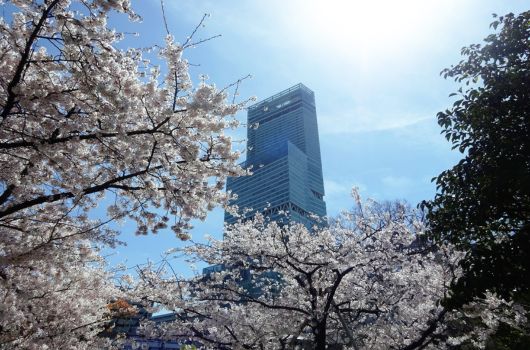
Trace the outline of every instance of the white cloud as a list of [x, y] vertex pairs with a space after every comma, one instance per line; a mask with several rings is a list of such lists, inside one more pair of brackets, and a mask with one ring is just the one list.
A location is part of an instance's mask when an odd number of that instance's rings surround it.
[[409, 188], [413, 185], [413, 181], [410, 178], [402, 176], [393, 176], [389, 175], [384, 177], [383, 177], [381, 181], [386, 186], [395, 189], [399, 189], [401, 190]]
[[325, 192], [327, 197], [330, 197], [341, 196], [345, 194], [348, 196], [351, 191], [352, 185], [348, 183], [348, 184], [344, 182], [338, 182], [333, 180], [325, 179], [324, 182]]
[[335, 114], [325, 114], [319, 115], [319, 130], [321, 134], [351, 134], [363, 132], [388, 130], [405, 128], [429, 119], [432, 119], [433, 113], [427, 113], [419, 115], [415, 114], [399, 113], [376, 113], [360, 107], [346, 111]]

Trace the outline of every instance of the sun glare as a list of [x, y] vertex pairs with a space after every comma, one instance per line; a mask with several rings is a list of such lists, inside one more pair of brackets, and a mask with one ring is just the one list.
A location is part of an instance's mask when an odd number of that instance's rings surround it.
[[333, 1], [304, 1], [297, 4], [289, 3], [294, 7], [287, 12], [298, 14], [289, 18], [291, 29], [298, 33], [297, 37], [306, 44], [325, 49], [330, 49], [349, 56], [353, 54], [377, 57], [388, 52], [396, 53], [396, 50], [410, 50], [436, 38], [435, 31], [440, 29], [444, 19], [450, 12], [454, 1], [428, 0], [399, 0], [346, 1], [337, 0]]

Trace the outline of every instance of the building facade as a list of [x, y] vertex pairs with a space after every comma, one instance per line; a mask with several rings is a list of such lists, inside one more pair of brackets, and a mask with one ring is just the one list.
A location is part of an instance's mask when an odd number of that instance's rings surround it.
[[[315, 217], [324, 217], [326, 213], [326, 205], [324, 201], [324, 189], [317, 121], [314, 92], [301, 83], [248, 107], [247, 140], [247, 159], [242, 166], [251, 169], [253, 175], [227, 179], [227, 190], [237, 195], [237, 199], [231, 202], [239, 208], [244, 217], [250, 217], [258, 212], [275, 221], [295, 221], [311, 226], [316, 223]], [[225, 223], [232, 224], [239, 219], [226, 212]], [[282, 213], [288, 213], [287, 217]]]

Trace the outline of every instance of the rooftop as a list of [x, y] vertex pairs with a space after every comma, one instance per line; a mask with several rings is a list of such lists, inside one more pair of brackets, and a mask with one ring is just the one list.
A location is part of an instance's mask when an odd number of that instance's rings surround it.
[[309, 94], [314, 96], [314, 92], [307, 87], [301, 83], [299, 83], [266, 99], [248, 107], [248, 110], [254, 110], [270, 102], [278, 99], [295, 91], [300, 90], [304, 91]]

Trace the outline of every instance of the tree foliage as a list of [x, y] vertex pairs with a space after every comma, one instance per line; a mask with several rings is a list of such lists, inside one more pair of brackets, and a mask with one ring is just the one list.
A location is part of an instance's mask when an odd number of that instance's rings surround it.
[[[312, 231], [300, 224], [280, 226], [261, 217], [231, 226], [222, 241], [210, 240], [209, 244], [197, 244], [185, 249], [192, 260], [206, 261], [224, 267], [192, 280], [160, 279], [160, 274], [151, 274], [141, 283], [163, 286], [170, 289], [160, 289], [152, 296], [156, 302], [175, 312], [176, 322], [148, 328], [152, 335], [196, 340], [208, 347], [232, 349], [291, 349], [301, 345], [317, 349], [340, 347], [355, 349], [419, 349], [428, 347], [438, 349], [467, 342], [481, 344], [492, 329], [496, 328], [499, 318], [511, 310], [511, 306], [492, 295], [457, 312], [445, 308], [439, 303], [449, 291], [451, 285], [460, 275], [458, 263], [463, 254], [448, 246], [440, 246], [434, 251], [417, 238], [425, 231], [420, 215], [402, 203], [361, 203], [359, 197], [355, 211], [346, 212], [331, 226]], [[476, 320], [476, 327], [467, 327], [465, 335], [455, 330], [450, 336], [445, 333], [450, 322], [455, 322], [463, 317]]]
[[[225, 201], [223, 190], [225, 178], [241, 172], [235, 162], [239, 155], [231, 150], [231, 140], [223, 131], [238, 124], [232, 116], [242, 106], [226, 103], [227, 92], [205, 83], [193, 88], [188, 71], [188, 62], [181, 56], [186, 47], [194, 44], [192, 38], [179, 45], [170, 34], [158, 51], [159, 59], [167, 65], [161, 69], [143, 58], [141, 49], [119, 50], [116, 45], [124, 36], [107, 25], [110, 12], [126, 14], [133, 20], [138, 19], [127, 0], [14, 0], [1, 3], [4, 11], [14, 13], [0, 20], [0, 291], [1, 300], [0, 346], [11, 348], [80, 348], [101, 345], [95, 336], [111, 313], [106, 305], [122, 296], [100, 264], [97, 246], [117, 244], [116, 234], [105, 225], [110, 221], [127, 218], [137, 221], [137, 234], [145, 234], [169, 227], [181, 238], [186, 239], [191, 218], [204, 218], [208, 210]], [[92, 221], [87, 213], [97, 205], [106, 207], [108, 216]]]
[[485, 39], [483, 44], [471, 45], [462, 49], [463, 60], [458, 64], [441, 72], [445, 78], [451, 78], [464, 85], [454, 94], [458, 98], [450, 108], [438, 114], [438, 122], [445, 136], [463, 155], [463, 159], [452, 168], [441, 173], [436, 179], [438, 191], [434, 200], [422, 203], [427, 209], [431, 236], [442, 242], [450, 242], [462, 249], [473, 251], [463, 263], [465, 277], [455, 289], [458, 293], [452, 300], [458, 305], [490, 289], [508, 298], [530, 291], [530, 260], [527, 255], [530, 250], [530, 54], [530, 12], [524, 12], [518, 15], [510, 14], [497, 18], [491, 25], [496, 31]]

